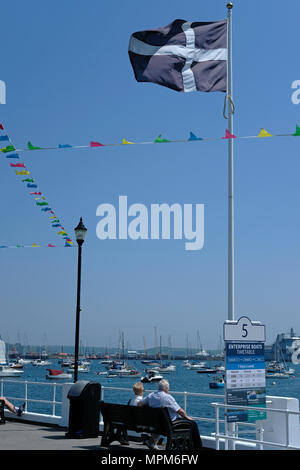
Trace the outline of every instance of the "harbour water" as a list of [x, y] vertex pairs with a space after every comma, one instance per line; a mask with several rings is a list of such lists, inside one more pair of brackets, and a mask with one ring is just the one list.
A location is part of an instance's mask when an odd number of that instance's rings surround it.
[[[182, 361], [172, 361], [176, 366], [176, 370], [163, 376], [170, 382], [170, 391], [180, 406], [184, 407], [184, 398], [182, 394], [176, 394], [176, 392], [203, 393], [209, 396], [199, 396], [188, 395], [186, 403], [186, 410], [188, 415], [209, 418], [215, 418], [214, 408], [210, 404], [214, 402], [223, 402], [224, 389], [209, 389], [209, 383], [216, 374], [200, 374], [195, 370], [190, 370], [182, 366]], [[72, 379], [62, 380], [46, 380], [46, 368], [62, 369], [57, 360], [51, 359], [51, 365], [37, 367], [30, 364], [24, 365], [24, 372], [20, 378], [4, 378], [3, 391], [4, 395], [11, 398], [15, 404], [19, 404], [24, 396], [24, 381], [28, 381], [27, 388], [28, 399], [33, 398], [39, 402], [28, 402], [26, 411], [45, 414], [53, 414], [52, 404], [41, 402], [53, 400], [53, 382], [60, 384], [66, 382], [72, 382]], [[296, 371], [286, 379], [271, 378], [266, 380], [267, 395], [271, 396], [292, 397], [300, 400], [300, 365], [291, 365]], [[97, 376], [97, 372], [105, 371], [105, 365], [98, 360], [91, 360], [90, 369], [88, 373], [79, 373], [78, 380], [96, 381], [105, 387], [111, 387], [131, 389], [134, 383], [140, 380], [140, 377], [131, 378], [123, 377], [108, 378], [104, 375]], [[126, 404], [133, 395], [132, 391], [105, 390], [104, 395], [105, 401]], [[214, 431], [213, 423], [201, 421], [199, 425], [202, 434], [209, 434]], [[132, 360], [127, 363], [140, 372], [141, 376], [145, 375], [144, 370], [146, 366], [139, 361]], [[157, 383], [144, 383], [145, 395], [150, 391], [157, 389]], [[61, 399], [61, 387], [57, 387], [55, 399], [58, 403]], [[207, 361], [207, 367], [213, 367], [221, 362]], [[59, 416], [61, 412], [59, 403], [55, 408], [55, 414]]]

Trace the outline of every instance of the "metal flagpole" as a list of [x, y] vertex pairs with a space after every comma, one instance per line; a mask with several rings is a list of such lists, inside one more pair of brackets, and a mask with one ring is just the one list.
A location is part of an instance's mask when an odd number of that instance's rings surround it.
[[[234, 220], [234, 181], [233, 138], [229, 138], [228, 141], [228, 320], [235, 320], [234, 301]], [[227, 9], [228, 13], [227, 18], [227, 47], [228, 51], [227, 62], [227, 91], [224, 106], [224, 117], [228, 119], [228, 129], [231, 135], [233, 135], [233, 118], [234, 110], [233, 95], [232, 72], [232, 10], [233, 6], [232, 2], [227, 2]], [[235, 423], [227, 423], [227, 412], [225, 412], [225, 417], [228, 435], [235, 436], [236, 430]], [[235, 448], [234, 441], [230, 440], [226, 442], [229, 450], [233, 450]], [[226, 104], [228, 104], [228, 115], [226, 115]], [[226, 404], [227, 402], [227, 395], [226, 397]]]
[[[229, 137], [228, 142], [228, 320], [235, 320], [234, 301], [234, 178], [233, 155], [233, 139]], [[233, 134], [233, 119], [234, 109], [232, 83], [232, 10], [233, 6], [232, 2], [228, 2], [227, 5], [228, 14], [227, 18], [228, 22], [227, 27], [227, 46], [228, 50], [227, 67], [227, 93], [225, 98], [224, 111], [224, 115], [228, 120], [228, 129], [231, 135]], [[225, 115], [226, 102], [228, 102], [228, 116]]]

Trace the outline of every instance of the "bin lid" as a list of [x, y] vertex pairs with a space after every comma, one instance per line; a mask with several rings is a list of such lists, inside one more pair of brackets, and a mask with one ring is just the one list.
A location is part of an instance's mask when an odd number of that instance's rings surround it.
[[70, 398], [83, 398], [84, 395], [89, 394], [94, 395], [95, 389], [96, 388], [98, 393], [100, 394], [101, 386], [99, 383], [95, 382], [88, 381], [82, 380], [83, 381], [78, 381], [72, 385], [70, 389], [69, 390], [67, 397]]

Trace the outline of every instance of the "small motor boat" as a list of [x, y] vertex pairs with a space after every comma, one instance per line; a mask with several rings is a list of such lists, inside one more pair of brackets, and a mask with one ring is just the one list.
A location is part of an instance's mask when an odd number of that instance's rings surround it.
[[150, 382], [159, 381], [163, 379], [163, 376], [159, 374], [159, 372], [158, 371], [153, 369], [154, 370], [148, 370], [146, 376], [145, 376], [141, 378], [141, 382], [149, 383]]
[[223, 376], [218, 378], [217, 377], [213, 379], [212, 382], [209, 383], [209, 387], [213, 389], [219, 388], [223, 388], [225, 384]]
[[55, 379], [59, 380], [64, 379], [70, 379], [72, 378], [72, 374], [70, 373], [65, 373], [64, 370], [46, 369], [50, 373], [46, 374], [46, 376], [47, 379]]

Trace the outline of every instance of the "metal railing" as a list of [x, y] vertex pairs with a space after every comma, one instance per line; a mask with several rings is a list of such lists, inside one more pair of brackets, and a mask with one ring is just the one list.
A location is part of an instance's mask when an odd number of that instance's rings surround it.
[[[188, 400], [193, 397], [198, 399], [205, 398], [211, 398], [213, 401], [208, 405], [214, 409], [214, 416], [190, 416], [196, 421], [209, 423], [215, 426], [215, 432], [211, 432], [210, 438], [215, 439], [216, 449], [220, 450], [220, 443], [224, 444], [224, 449], [235, 449], [237, 443], [247, 445], [251, 445], [257, 449], [263, 450], [265, 447], [281, 449], [295, 449], [299, 450], [299, 446], [290, 444], [290, 416], [296, 416], [300, 417], [300, 412], [286, 409], [271, 408], [272, 401], [267, 400], [268, 408], [228, 405], [224, 403], [225, 399], [224, 395], [216, 394], [181, 391], [169, 391], [173, 395], [183, 398], [183, 408], [188, 414]], [[56, 413], [56, 408], [59, 404], [63, 408], [63, 402], [57, 400], [57, 389], [67, 384], [59, 383], [51, 383], [28, 381], [5, 380], [1, 379], [0, 384], [0, 395], [5, 397], [11, 401], [20, 401], [25, 402], [25, 411], [28, 411], [28, 403], [45, 404], [50, 404], [52, 411], [52, 417], [59, 417]], [[243, 422], [233, 423], [234, 426], [229, 427], [226, 416], [228, 408], [236, 410], [255, 411], [270, 413], [279, 413], [285, 416], [284, 422], [285, 434], [284, 442], [271, 442], [264, 439], [264, 431], [263, 426], [255, 423]], [[50, 400], [42, 399], [31, 397], [29, 393], [29, 385], [53, 387]], [[24, 385], [24, 397], [17, 397], [5, 394], [5, 384], [13, 384]], [[127, 393], [128, 395], [132, 393], [132, 388], [105, 386], [101, 385], [101, 400], [104, 400], [105, 395], [110, 392], [115, 391]], [[243, 437], [241, 435], [246, 433], [248, 434], [255, 433], [257, 438]], [[145, 393], [149, 393], [154, 390], [145, 390]], [[220, 428], [221, 424], [224, 428], [224, 433]], [[44, 416], [47, 414], [36, 413]], [[222, 410], [222, 416], [220, 416], [220, 410]], [[210, 436], [202, 436], [208, 438]]]
[[[228, 422], [225, 421], [225, 433], [220, 433], [220, 425], [219, 412], [222, 407], [224, 410], [233, 409], [233, 405], [230, 405], [218, 403], [210, 403], [215, 409], [215, 415], [216, 431], [215, 435], [216, 441], [216, 450], [220, 450], [220, 441], [221, 439], [225, 441], [225, 450], [229, 450], [229, 444], [232, 443], [232, 450], [235, 450], [236, 444], [238, 442], [251, 443], [256, 444], [256, 448], [260, 450], [265, 450], [264, 446], [273, 447], [281, 449], [299, 450], [299, 446], [294, 446], [290, 444], [290, 424], [289, 419], [291, 415], [300, 417], [300, 411], [285, 410], [281, 409], [268, 407], [266, 408], [250, 406], [242, 406], [234, 405], [234, 410], [251, 411], [257, 411], [261, 413], [263, 410], [267, 413], [280, 413], [285, 415], [285, 443], [265, 441], [264, 438], [264, 429], [262, 426], [258, 427], [255, 423], [251, 425], [256, 428], [253, 432], [258, 433], [259, 439], [243, 438], [239, 435], [239, 428], [242, 422], [233, 423], [233, 429], [229, 431]], [[251, 426], [250, 422], [245, 424]]]
[[[62, 405], [62, 402], [56, 400], [57, 392], [57, 387], [62, 387], [63, 384], [54, 383], [50, 383], [30, 381], [25, 381], [3, 380], [2, 378], [1, 383], [0, 392], [0, 396], [5, 396], [10, 401], [20, 401], [25, 402], [25, 412], [29, 411], [28, 410], [28, 403], [50, 404], [52, 409], [52, 416], [56, 416], [56, 405]], [[42, 386], [53, 387], [52, 394], [52, 399], [50, 400], [37, 399], [33, 398], [29, 398], [28, 389], [30, 385], [38, 386]], [[5, 395], [4, 384], [11, 384], [13, 383], [20, 384], [24, 385], [24, 397], [16, 397], [9, 395]]]

